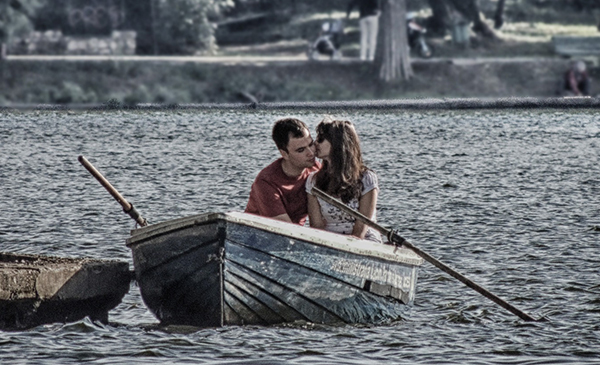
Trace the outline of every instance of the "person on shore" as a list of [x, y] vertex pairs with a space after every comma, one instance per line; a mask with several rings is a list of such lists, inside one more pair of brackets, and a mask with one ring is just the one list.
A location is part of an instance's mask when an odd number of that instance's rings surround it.
[[591, 80], [587, 72], [586, 66], [583, 61], [576, 61], [565, 73], [563, 78], [561, 94], [564, 96], [590, 96], [590, 86]]
[[272, 137], [282, 156], [259, 172], [252, 185], [249, 200], [246, 207], [245, 212], [288, 222], [304, 225], [308, 214], [307, 201], [307, 195], [305, 189], [305, 182], [310, 173], [317, 171], [321, 165], [316, 161], [314, 143], [308, 128], [305, 123], [295, 118], [286, 118], [276, 121], [272, 130]]
[[358, 6], [359, 12], [359, 22], [361, 38], [360, 39], [360, 59], [363, 60], [373, 61], [375, 57], [379, 24], [380, 9], [379, 6], [379, 0], [351, 0], [348, 5], [346, 18], [347, 16], [348, 19], [354, 7]]
[[322, 159], [322, 168], [318, 171], [310, 173], [306, 182], [306, 190], [308, 194], [308, 210], [310, 226], [314, 228], [319, 228], [338, 233], [355, 236], [362, 239], [366, 239], [381, 243], [381, 235], [374, 229], [369, 227], [338, 208], [311, 194], [312, 187], [316, 187], [328, 194], [339, 199], [351, 208], [355, 209], [372, 220], [376, 222], [376, 207], [379, 188], [376, 174], [365, 166], [362, 159], [359, 138], [352, 123], [348, 121], [324, 119], [317, 127], [316, 152], [317, 158]]

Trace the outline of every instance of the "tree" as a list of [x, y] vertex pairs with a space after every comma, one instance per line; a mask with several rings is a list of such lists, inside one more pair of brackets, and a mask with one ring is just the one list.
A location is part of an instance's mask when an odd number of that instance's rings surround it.
[[411, 67], [407, 34], [406, 13], [406, 0], [382, 0], [382, 12], [380, 26], [382, 35], [381, 39], [380, 56], [381, 61], [380, 78], [387, 82], [400, 79], [408, 80], [414, 75]]
[[33, 28], [31, 21], [30, 14], [41, 5], [43, 1], [37, 0], [0, 0], [0, 59], [4, 59], [6, 55], [6, 44], [15, 36], [21, 35], [29, 31]]
[[210, 52], [216, 48], [214, 33], [214, 26], [207, 20], [210, 14], [217, 13], [232, 5], [232, 0], [151, 0], [152, 14], [152, 24], [157, 53], [170, 54], [192, 54], [200, 50]]

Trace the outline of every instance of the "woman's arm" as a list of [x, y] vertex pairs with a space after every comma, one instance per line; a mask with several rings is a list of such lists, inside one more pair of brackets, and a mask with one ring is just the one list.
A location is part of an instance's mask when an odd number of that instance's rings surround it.
[[[373, 189], [361, 197], [359, 201], [359, 212], [368, 218], [371, 219], [375, 211], [377, 202], [378, 189]], [[359, 238], [364, 239], [368, 228], [369, 227], [362, 222], [356, 220], [353, 229], [352, 235], [353, 235]]]
[[321, 213], [321, 208], [319, 203], [316, 197], [311, 194], [307, 194], [308, 200], [308, 211], [310, 227], [314, 228], [318, 228], [322, 229], [325, 228], [326, 223]]

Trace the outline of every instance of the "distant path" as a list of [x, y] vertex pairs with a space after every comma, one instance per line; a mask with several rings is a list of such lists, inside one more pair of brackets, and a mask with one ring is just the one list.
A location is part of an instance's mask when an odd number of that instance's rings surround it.
[[0, 106], [0, 111], [13, 109], [26, 110], [66, 110], [137, 110], [144, 111], [167, 110], [244, 110], [250, 111], [271, 110], [312, 110], [319, 111], [342, 110], [377, 110], [381, 111], [406, 110], [463, 110], [494, 109], [500, 110], [529, 109], [600, 109], [600, 98], [586, 97], [556, 97], [546, 98], [524, 97], [511, 97], [507, 98], [436, 98], [340, 101], [292, 102], [244, 103], [173, 104], [139, 104], [131, 106], [117, 104], [95, 104], [39, 105], [17, 104], [4, 107]]
[[136, 62], [158, 62], [187, 63], [191, 62], [195, 63], [218, 64], [249, 64], [272, 63], [290, 63], [307, 62], [306, 57], [295, 56], [285, 57], [269, 57], [237, 56], [131, 56], [119, 55], [117, 56], [111, 55], [104, 56], [98, 55], [9, 55], [6, 58], [7, 61], [71, 61], [75, 62], [80, 61], [113, 61]]
[[[279, 64], [283, 65], [305, 63], [328, 63], [355, 64], [363, 62], [357, 58], [343, 58], [340, 60], [323, 60], [309, 61], [306, 56], [302, 55], [294, 56], [139, 56], [109, 55], [105, 56], [95, 55], [7, 55], [6, 61], [66, 61], [70, 62], [85, 61], [112, 61], [135, 62], [154, 62], [187, 63], [219, 64], [228, 65], [250, 64], [257, 65], [275, 65]], [[412, 58], [412, 64], [428, 64], [441, 63], [459, 65], [470, 65], [490, 63], [516, 63], [549, 62], [565, 62], [565, 59], [558, 57], [511, 57], [501, 58], [497, 57], [491, 58], [482, 57], [480, 58], [432, 58], [428, 59]]]

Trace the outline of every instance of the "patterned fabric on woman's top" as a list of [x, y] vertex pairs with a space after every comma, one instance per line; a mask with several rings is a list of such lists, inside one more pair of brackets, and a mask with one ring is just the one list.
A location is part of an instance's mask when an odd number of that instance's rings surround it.
[[[352, 234], [355, 218], [321, 199], [317, 198], [321, 208], [321, 213], [326, 223], [325, 230], [348, 235]], [[377, 177], [374, 172], [367, 170], [364, 174], [362, 181], [363, 185], [362, 196], [375, 189], [379, 190]], [[373, 228], [369, 227], [365, 236], [366, 239], [381, 243], [382, 242], [381, 235]], [[306, 190], [309, 195], [315, 184], [315, 180], [316, 172], [312, 172], [308, 177], [306, 183]], [[346, 205], [355, 210], [358, 210], [359, 203], [359, 199], [354, 199]], [[373, 221], [376, 222], [376, 209], [372, 217], [368, 217]]]

